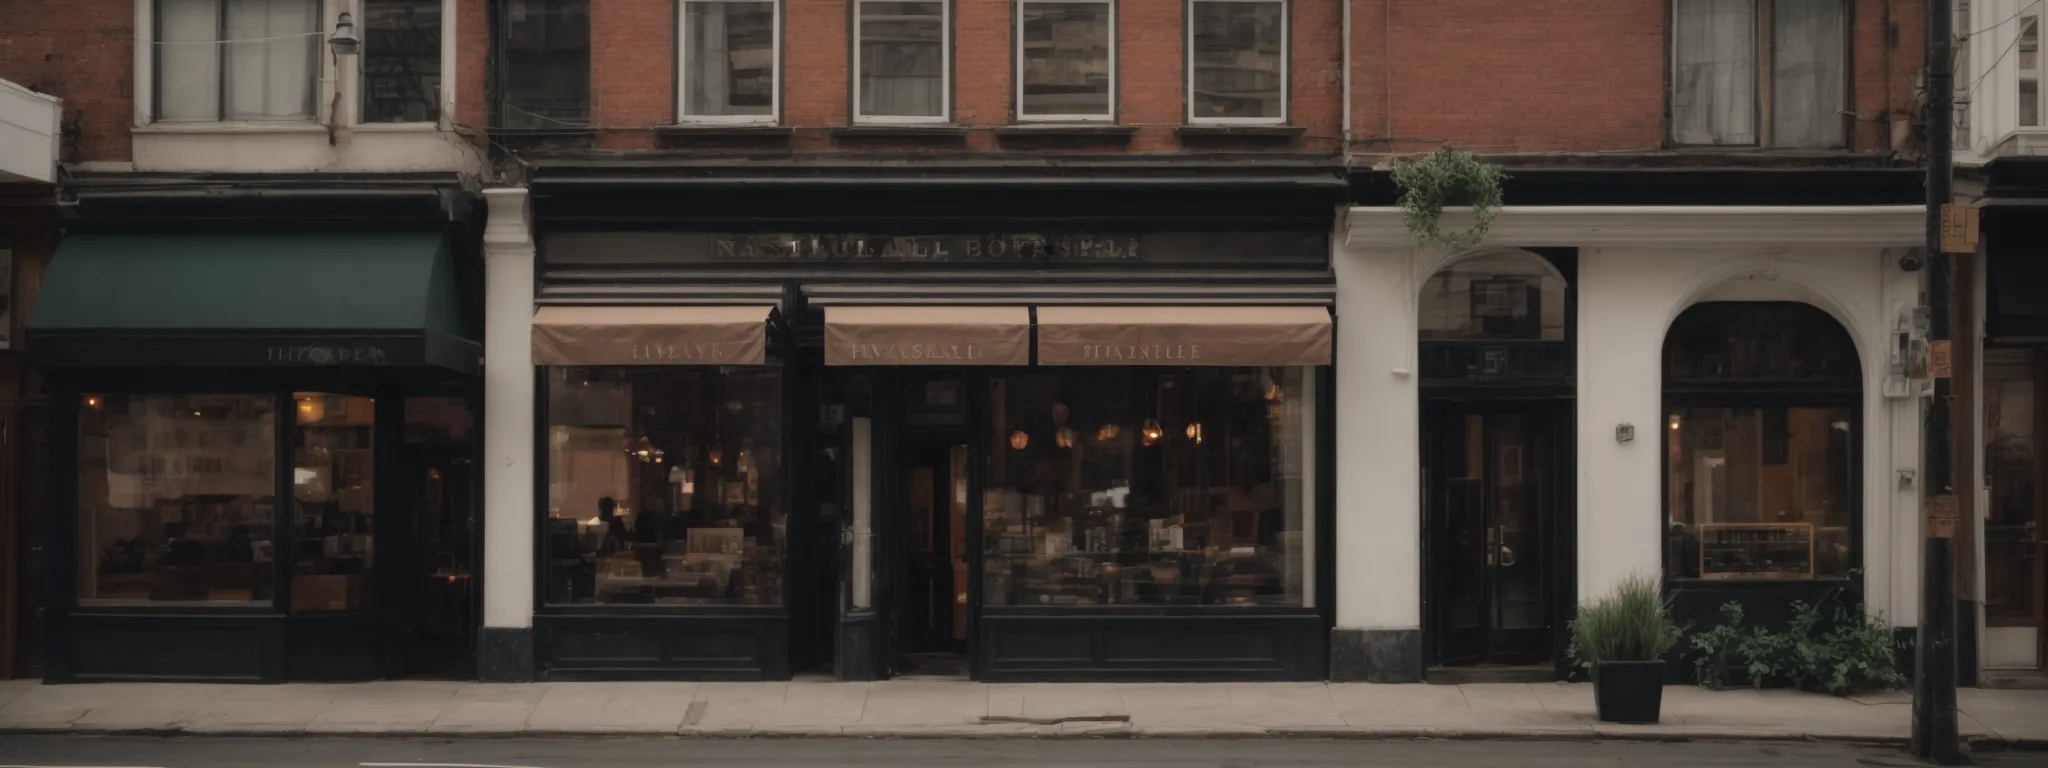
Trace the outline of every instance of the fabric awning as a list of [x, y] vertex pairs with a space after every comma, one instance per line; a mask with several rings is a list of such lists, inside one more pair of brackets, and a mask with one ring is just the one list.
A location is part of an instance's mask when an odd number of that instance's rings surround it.
[[30, 361], [51, 367], [441, 367], [469, 374], [478, 370], [479, 346], [461, 333], [461, 314], [454, 264], [441, 232], [374, 232], [370, 233], [76, 235], [63, 239], [43, 280], [28, 326]]
[[532, 337], [534, 363], [538, 365], [760, 365], [766, 363], [766, 325], [773, 308], [766, 305], [612, 306], [555, 305], [541, 307], [534, 315]]
[[1308, 366], [1332, 363], [1332, 320], [1326, 308], [1311, 306], [1045, 306], [1038, 308], [1038, 363], [1048, 365], [1269, 366]]
[[1025, 306], [830, 306], [825, 313], [826, 365], [970, 365], [1011, 366], [1029, 364], [1030, 313]]

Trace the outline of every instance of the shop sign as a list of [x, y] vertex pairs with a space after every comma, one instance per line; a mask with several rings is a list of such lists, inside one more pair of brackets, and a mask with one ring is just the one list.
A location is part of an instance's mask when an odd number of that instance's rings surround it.
[[1201, 360], [1200, 344], [1150, 344], [1132, 345], [1110, 344], [1086, 344], [1082, 349], [1084, 359], [1090, 361], [1141, 362], [1163, 360]]
[[380, 366], [389, 364], [389, 353], [381, 347], [369, 345], [274, 345], [266, 348], [265, 363], [273, 365], [349, 366]]
[[980, 360], [984, 357], [981, 345], [977, 343], [956, 344], [938, 343], [911, 343], [907, 344], [847, 344], [847, 364], [928, 361], [936, 363], [967, 364]]
[[630, 348], [630, 359], [634, 361], [657, 362], [722, 362], [730, 358], [725, 344], [715, 342], [707, 343], [684, 343], [680, 344], [654, 343], [633, 344]]
[[712, 237], [712, 258], [716, 261], [871, 261], [898, 262], [1126, 262], [1143, 260], [1138, 236], [1014, 234], [995, 234], [918, 236], [887, 236], [856, 234], [722, 234]]

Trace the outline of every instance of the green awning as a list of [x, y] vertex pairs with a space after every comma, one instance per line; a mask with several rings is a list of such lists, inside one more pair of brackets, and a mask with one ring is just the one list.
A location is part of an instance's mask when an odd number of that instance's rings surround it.
[[478, 344], [462, 337], [454, 263], [442, 233], [400, 233], [79, 235], [63, 239], [43, 280], [28, 326], [30, 360], [42, 366], [140, 367], [440, 367], [468, 373], [477, 370]]

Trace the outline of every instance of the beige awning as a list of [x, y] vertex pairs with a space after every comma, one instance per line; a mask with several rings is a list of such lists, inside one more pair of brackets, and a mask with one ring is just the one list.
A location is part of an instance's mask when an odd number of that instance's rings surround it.
[[717, 306], [544, 306], [534, 314], [532, 340], [535, 365], [761, 365], [766, 361], [766, 323], [773, 307], [766, 305]]
[[1029, 364], [1030, 310], [1021, 306], [828, 306], [825, 315], [826, 365], [970, 365], [1009, 366]]
[[1038, 363], [1046, 365], [1272, 366], [1306, 366], [1332, 363], [1332, 320], [1326, 308], [1311, 306], [1041, 306], [1038, 310]]

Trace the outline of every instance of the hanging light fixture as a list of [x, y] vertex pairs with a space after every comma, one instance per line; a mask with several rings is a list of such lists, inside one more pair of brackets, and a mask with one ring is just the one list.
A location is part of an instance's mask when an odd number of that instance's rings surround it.
[[1055, 403], [1052, 407], [1052, 416], [1055, 424], [1059, 426], [1064, 426], [1070, 414], [1068, 406], [1062, 403]]
[[1055, 439], [1056, 445], [1061, 448], [1073, 448], [1078, 438], [1077, 431], [1070, 427], [1061, 426], [1056, 432]]
[[100, 407], [102, 403], [100, 396], [96, 395], [88, 395], [84, 397], [84, 403], [87, 407], [96, 409]]
[[1163, 435], [1163, 430], [1156, 418], [1147, 418], [1143, 424], [1141, 432], [1142, 445], [1151, 446], [1157, 443]]
[[1099, 442], [1105, 442], [1117, 438], [1121, 432], [1120, 426], [1114, 423], [1106, 423], [1099, 428], [1096, 437]]
[[1282, 400], [1285, 394], [1284, 389], [1278, 382], [1268, 378], [1266, 381], [1266, 386], [1264, 390], [1264, 399], [1270, 402], [1276, 402]]
[[707, 461], [714, 467], [720, 466], [724, 456], [722, 447], [719, 443], [715, 443], [707, 452]]
[[1025, 432], [1021, 430], [1015, 430], [1009, 436], [1008, 441], [1011, 448], [1015, 450], [1024, 450], [1029, 445], [1029, 435]]
[[325, 414], [325, 399], [320, 397], [311, 395], [302, 395], [296, 398], [296, 413], [298, 422], [302, 424], [309, 424], [323, 421]]
[[1185, 433], [1188, 439], [1199, 445], [1203, 443], [1203, 427], [1200, 421], [1190, 422], [1186, 429]]
[[624, 449], [626, 454], [645, 463], [660, 463], [664, 460], [665, 452], [659, 448], [646, 436], [642, 435], [637, 438], [628, 440]]

